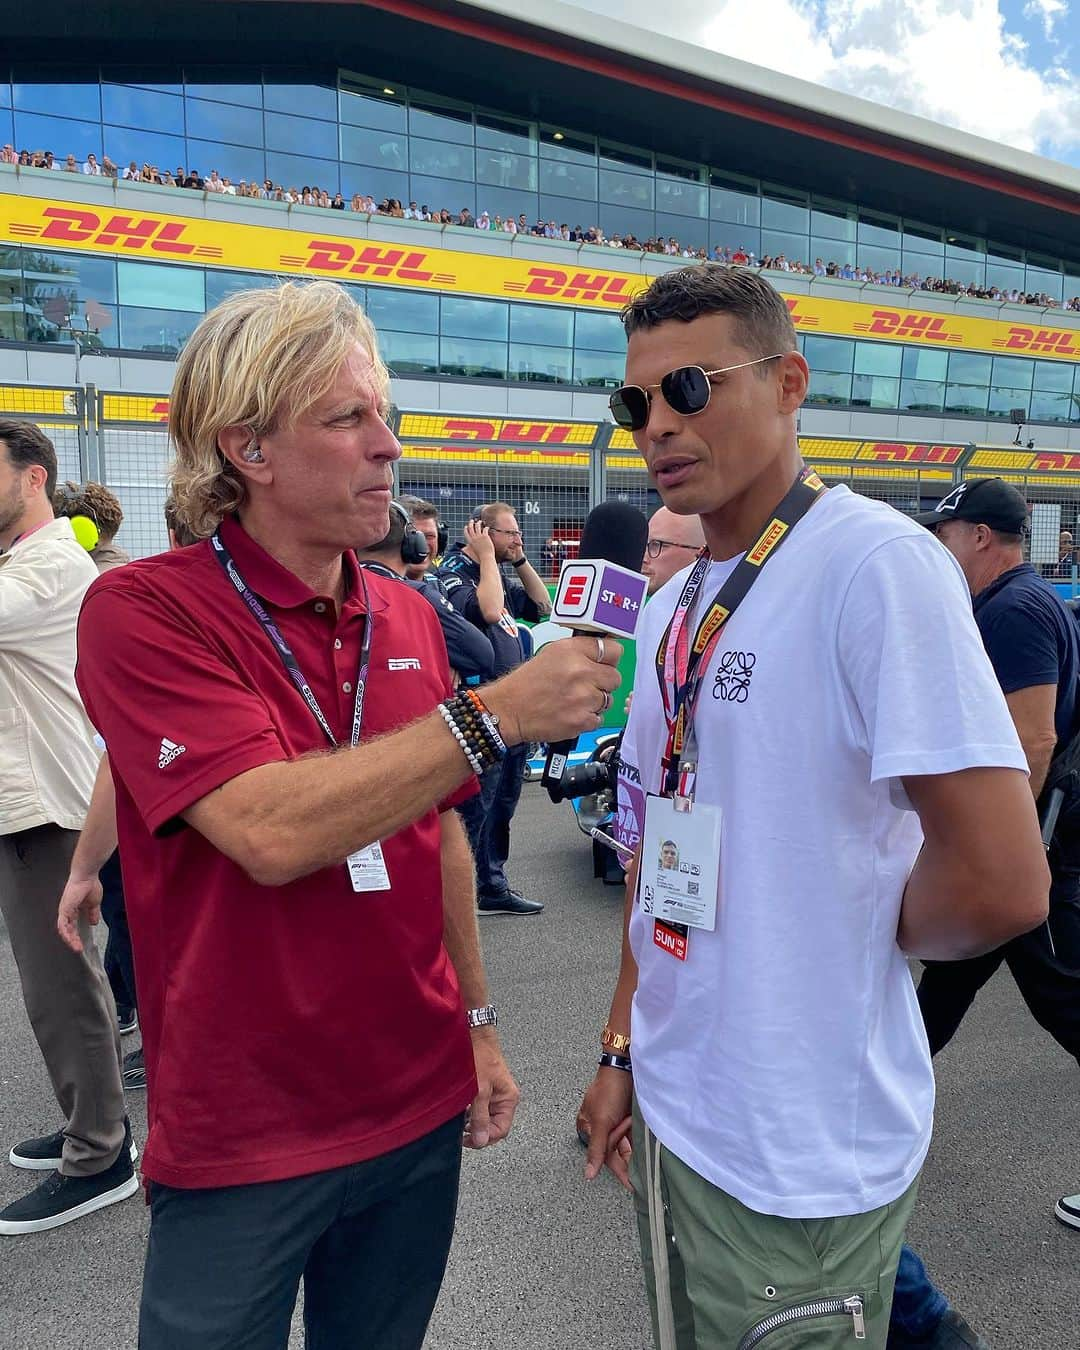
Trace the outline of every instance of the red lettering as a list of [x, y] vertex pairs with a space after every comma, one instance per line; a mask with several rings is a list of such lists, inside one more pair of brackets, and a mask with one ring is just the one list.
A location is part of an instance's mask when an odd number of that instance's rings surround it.
[[567, 284], [567, 274], [561, 270], [541, 267], [531, 267], [528, 274], [532, 279], [526, 287], [526, 293], [553, 296], [559, 296]]
[[309, 268], [322, 270], [341, 271], [352, 261], [355, 255], [352, 246], [332, 241], [310, 240], [307, 246], [311, 251], [311, 256], [306, 264]]
[[130, 217], [114, 215], [102, 229], [95, 242], [108, 247], [114, 246], [123, 238], [125, 248], [142, 248], [153, 236], [161, 222], [153, 218], [143, 218], [137, 222]]
[[419, 270], [421, 265], [425, 260], [428, 254], [421, 252], [410, 252], [405, 258], [403, 264], [397, 268], [397, 276], [403, 280], [424, 283], [429, 282], [432, 278], [433, 272], [425, 270]]
[[447, 418], [444, 422], [444, 434], [450, 437], [469, 440], [496, 439], [496, 424], [492, 422]]
[[[405, 257], [404, 250], [391, 248], [384, 249], [376, 245], [366, 245], [359, 249], [356, 262], [349, 269], [351, 273], [370, 274], [376, 277], [386, 277], [392, 274]], [[423, 255], [419, 255], [422, 261]]]
[[157, 236], [150, 244], [151, 251], [182, 255], [189, 255], [193, 253], [195, 246], [190, 243], [181, 242], [180, 237], [186, 228], [183, 224], [176, 222], [163, 224]]
[[576, 575], [571, 574], [568, 578], [564, 588], [562, 602], [565, 607], [572, 607], [579, 605], [583, 599], [590, 580], [588, 575]]
[[1032, 470], [1061, 470], [1074, 471], [1080, 464], [1080, 455], [1049, 451], [1035, 453], [1031, 466]]
[[96, 213], [69, 208], [47, 207], [42, 214], [51, 219], [41, 232], [41, 239], [51, 238], [72, 242], [85, 242], [90, 240], [100, 225], [100, 219]]

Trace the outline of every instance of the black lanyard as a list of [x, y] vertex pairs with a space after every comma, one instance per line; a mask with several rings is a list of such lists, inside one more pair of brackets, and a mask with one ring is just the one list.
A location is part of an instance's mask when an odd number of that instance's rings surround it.
[[804, 468], [753, 544], [728, 577], [701, 620], [691, 643], [685, 626], [712, 560], [707, 550], [701, 554], [683, 588], [677, 607], [661, 638], [655, 659], [668, 735], [663, 761], [664, 791], [669, 795], [690, 795], [686, 783], [680, 785], [680, 762], [688, 742], [692, 743], [693, 718], [707, 665], [732, 615], [745, 598], [765, 564], [827, 488], [813, 471]]
[[[218, 530], [210, 540], [216, 556], [231, 583], [269, 639], [287, 672], [332, 746], [338, 749], [340, 744], [298, 663], [292, 649], [258, 597], [245, 582]], [[365, 613], [364, 629], [355, 694], [354, 712], [350, 743], [353, 748], [359, 743], [370, 657], [373, 623], [366, 582], [361, 569], [359, 575]]]

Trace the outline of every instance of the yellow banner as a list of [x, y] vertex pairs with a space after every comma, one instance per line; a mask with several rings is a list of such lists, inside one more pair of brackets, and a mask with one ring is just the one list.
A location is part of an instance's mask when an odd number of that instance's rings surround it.
[[993, 448], [981, 448], [976, 451], [967, 467], [967, 476], [978, 477], [989, 476], [987, 471], [1009, 470], [1035, 474], [1050, 472], [1073, 474], [1080, 472], [1080, 453], [1052, 450], [1013, 450]]
[[105, 422], [118, 422], [167, 423], [169, 410], [169, 398], [165, 396], [148, 396], [104, 393], [102, 397], [102, 417]]
[[403, 413], [397, 433], [403, 441], [412, 438], [444, 438], [453, 440], [555, 445], [560, 444], [589, 447], [595, 442], [599, 428], [597, 424], [484, 418], [411, 413]]
[[[601, 309], [616, 313], [649, 279], [589, 262], [570, 261], [562, 268], [518, 258], [470, 253], [417, 243], [399, 244], [341, 236], [312, 226], [301, 231], [266, 225], [216, 221], [159, 213], [96, 207], [0, 193], [0, 237], [10, 243], [164, 262], [213, 265], [284, 275], [308, 276]], [[938, 314], [895, 306], [788, 294], [786, 298], [797, 330], [927, 346], [1029, 355], [1053, 360], [1080, 361], [1080, 329], [1043, 323], [1017, 324], [990, 318]]]
[[0, 385], [0, 412], [7, 414], [22, 414], [34, 417], [55, 415], [70, 416], [78, 415], [78, 408], [74, 390], [15, 385]]
[[590, 461], [588, 451], [565, 450], [537, 450], [520, 447], [495, 447], [490, 445], [434, 444], [410, 444], [403, 445], [402, 456], [405, 461], [422, 461], [439, 465], [466, 464], [472, 466], [484, 464], [499, 465], [503, 467], [550, 467], [587, 469]]

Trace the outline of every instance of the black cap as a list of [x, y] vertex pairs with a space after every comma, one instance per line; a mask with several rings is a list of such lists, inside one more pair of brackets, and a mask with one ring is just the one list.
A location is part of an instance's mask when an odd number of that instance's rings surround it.
[[932, 530], [949, 520], [962, 520], [976, 524], [982, 524], [1002, 533], [1022, 534], [1029, 512], [1024, 496], [1015, 488], [1000, 478], [985, 478], [967, 481], [952, 490], [940, 501], [935, 509], [914, 516], [916, 522]]

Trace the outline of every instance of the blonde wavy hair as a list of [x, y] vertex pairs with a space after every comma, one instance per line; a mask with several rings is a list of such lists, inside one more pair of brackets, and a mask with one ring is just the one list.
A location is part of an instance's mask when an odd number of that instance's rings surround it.
[[359, 342], [373, 362], [381, 393], [388, 385], [388, 374], [380, 357], [374, 327], [352, 297], [335, 282], [319, 281], [244, 291], [230, 297], [204, 317], [185, 346], [178, 363], [170, 402], [169, 429], [175, 452], [170, 473], [170, 491], [178, 520], [200, 539], [211, 534], [225, 515], [238, 510], [247, 496], [244, 481], [218, 448], [218, 435], [226, 426], [241, 425], [250, 429], [253, 440], [292, 423], [328, 392], [353, 346]]

